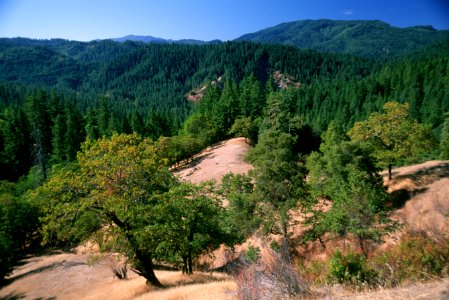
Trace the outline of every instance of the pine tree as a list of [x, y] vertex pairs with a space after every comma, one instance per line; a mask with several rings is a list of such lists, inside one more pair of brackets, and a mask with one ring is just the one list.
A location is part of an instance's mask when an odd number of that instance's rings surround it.
[[96, 110], [89, 110], [86, 117], [86, 121], [85, 130], [86, 138], [92, 140], [97, 140], [100, 136], [100, 134], [98, 126]]
[[2, 132], [3, 140], [3, 159], [4, 171], [1, 178], [14, 181], [27, 172], [32, 165], [31, 149], [32, 145], [30, 133], [30, 125], [24, 111], [19, 108], [8, 108], [4, 114], [5, 120]]
[[440, 137], [440, 146], [439, 144], [440, 152], [440, 159], [442, 159], [449, 160], [449, 112], [445, 114], [445, 117]]
[[31, 133], [34, 143], [33, 153], [37, 162], [41, 167], [42, 173], [44, 178], [47, 179], [47, 167], [48, 159], [52, 151], [51, 138], [52, 138], [51, 129], [52, 120], [50, 118], [49, 110], [47, 104], [47, 96], [46, 91], [40, 90], [29, 96], [26, 102], [29, 121], [30, 121]]
[[62, 162], [67, 160], [66, 154], [65, 141], [65, 135], [67, 131], [66, 115], [61, 113], [56, 116], [52, 130], [53, 137], [52, 140], [53, 151], [52, 156], [52, 160], [57, 163]]
[[67, 160], [71, 161], [75, 160], [77, 152], [80, 150], [81, 145], [84, 141], [86, 137], [84, 122], [83, 118], [81, 114], [75, 106], [71, 103], [67, 101], [64, 108], [65, 112], [66, 120], [66, 131], [64, 137], [64, 148]]

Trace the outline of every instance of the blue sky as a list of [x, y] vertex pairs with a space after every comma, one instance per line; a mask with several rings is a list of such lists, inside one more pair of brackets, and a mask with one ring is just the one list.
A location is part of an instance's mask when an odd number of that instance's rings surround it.
[[432, 25], [438, 29], [449, 29], [449, 0], [300, 0], [138, 0], [0, 0], [0, 37], [60, 38], [85, 41], [96, 39], [119, 37], [130, 34], [143, 35], [174, 39], [190, 38], [204, 40], [220, 39], [225, 40], [232, 40], [246, 33], [252, 32], [284, 22], [307, 19], [368, 20], [378, 19], [399, 27], [418, 25]]

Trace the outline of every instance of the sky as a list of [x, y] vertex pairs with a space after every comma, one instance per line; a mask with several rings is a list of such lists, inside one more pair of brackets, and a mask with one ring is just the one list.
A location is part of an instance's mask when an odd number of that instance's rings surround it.
[[244, 34], [253, 32], [285, 22], [308, 19], [363, 20], [381, 20], [398, 27], [405, 27], [419, 25], [431, 25], [437, 29], [449, 29], [449, 0], [443, 0], [0, 0], [0, 37], [25, 37], [39, 39], [59, 38], [82, 41], [120, 37], [132, 34], [158, 37], [177, 40], [189, 38], [208, 41], [213, 39], [232, 40]]

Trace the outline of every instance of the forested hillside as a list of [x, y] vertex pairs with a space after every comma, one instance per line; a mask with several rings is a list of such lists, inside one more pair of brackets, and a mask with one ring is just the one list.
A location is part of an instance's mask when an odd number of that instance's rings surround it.
[[324, 20], [306, 20], [284, 23], [252, 33], [246, 34], [235, 40], [240, 41], [249, 41], [273, 44], [280, 44], [293, 46], [304, 49], [310, 49], [334, 53], [346, 53], [361, 56], [376, 58], [390, 58], [402, 54], [417, 50], [435, 43], [449, 39], [449, 31], [445, 30], [441, 31], [436, 30], [431, 26], [419, 26], [403, 28], [394, 27], [384, 22], [376, 20], [370, 21], [339, 21], [322, 19]]
[[[4, 217], [0, 218], [0, 277], [10, 272], [18, 253], [39, 242], [49, 247], [77, 244], [86, 240], [95, 240], [103, 251], [121, 253], [139, 274], [156, 286], [160, 284], [154, 272], [154, 260], [192, 274], [195, 260], [222, 244], [232, 246], [256, 232], [278, 235], [283, 242], [273, 242], [272, 249], [289, 249], [293, 222], [292, 213], [305, 213], [304, 225], [308, 228], [301, 238], [305, 243], [324, 242], [328, 237], [343, 238], [352, 237], [357, 243], [361, 262], [380, 241], [381, 236], [398, 228], [388, 214], [396, 201], [385, 189], [378, 171], [396, 166], [436, 158], [449, 159], [449, 45], [447, 41], [387, 60], [304, 50], [289, 46], [236, 42], [203, 45], [149, 44], [134, 42], [93, 41], [88, 43], [59, 40], [0, 39], [0, 207]], [[254, 146], [247, 158], [255, 168], [249, 175], [227, 175], [219, 186], [210, 182], [194, 185], [179, 181], [172, 173], [202, 149], [233, 136], [243, 137]], [[188, 101], [186, 95], [199, 88], [203, 94], [194, 102]], [[327, 211], [317, 210], [324, 198], [334, 205]], [[333, 274], [338, 281], [357, 280], [342, 274]], [[223, 197], [230, 201], [227, 209], [222, 206]], [[356, 279], [370, 284], [371, 277]], [[434, 270], [439, 275], [443, 269]]]
[[[85, 136], [93, 138], [118, 132], [136, 132], [155, 138], [176, 135], [183, 126], [183, 133], [195, 131], [195, 120], [201, 120], [201, 136], [208, 135], [206, 144], [228, 137], [228, 132], [237, 117], [250, 117], [253, 121], [263, 115], [269, 93], [279, 90], [281, 85], [273, 75], [288, 77], [296, 82], [296, 86], [282, 92], [291, 114], [301, 117], [319, 135], [333, 119], [347, 130], [354, 122], [365, 119], [371, 112], [378, 111], [386, 101], [409, 102], [411, 117], [430, 126], [438, 139], [444, 120], [444, 114], [449, 108], [447, 82], [449, 73], [447, 42], [382, 63], [378, 61], [345, 55], [327, 54], [282, 46], [231, 42], [214, 45], [159, 45], [130, 42], [95, 41], [88, 43], [60, 40], [33, 40], [17, 38], [0, 40], [0, 91], [2, 115], [3, 166], [10, 171], [3, 174], [3, 178], [17, 178], [25, 173], [36, 159], [36, 152], [30, 146], [34, 122], [45, 124], [43, 131], [46, 157], [54, 156], [61, 160], [72, 160], [77, 150], [57, 150], [57, 147], [78, 149]], [[209, 85], [205, 98], [195, 105], [186, 100], [186, 94], [193, 89]], [[209, 84], [220, 77], [225, 79], [221, 85]], [[80, 138], [74, 140], [64, 136], [70, 133]], [[10, 138], [11, 130], [13, 126], [16, 133]], [[15, 159], [17, 155], [28, 159]]]

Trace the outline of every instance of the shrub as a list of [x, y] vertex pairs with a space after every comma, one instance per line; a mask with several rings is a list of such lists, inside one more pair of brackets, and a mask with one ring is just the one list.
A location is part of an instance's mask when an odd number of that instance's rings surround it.
[[366, 260], [362, 254], [358, 254], [353, 252], [349, 252], [346, 254], [341, 253], [338, 249], [333, 254], [330, 260], [329, 265], [328, 276], [331, 281], [336, 281], [339, 283], [349, 283], [357, 285], [362, 284], [372, 284], [375, 280], [376, 276], [375, 272], [367, 267]]
[[410, 234], [403, 237], [400, 243], [394, 246], [387, 251], [382, 252], [374, 256], [370, 259], [369, 264], [378, 271], [380, 283], [386, 286], [394, 286], [400, 283], [431, 278], [437, 276], [444, 276], [448, 274], [449, 266], [449, 246], [448, 242], [437, 242], [428, 238], [422, 234]]
[[254, 263], [258, 261], [260, 257], [260, 248], [256, 246], [256, 247], [250, 244], [248, 247], [248, 249], [246, 252], [246, 257], [249, 261], [250, 262]]

